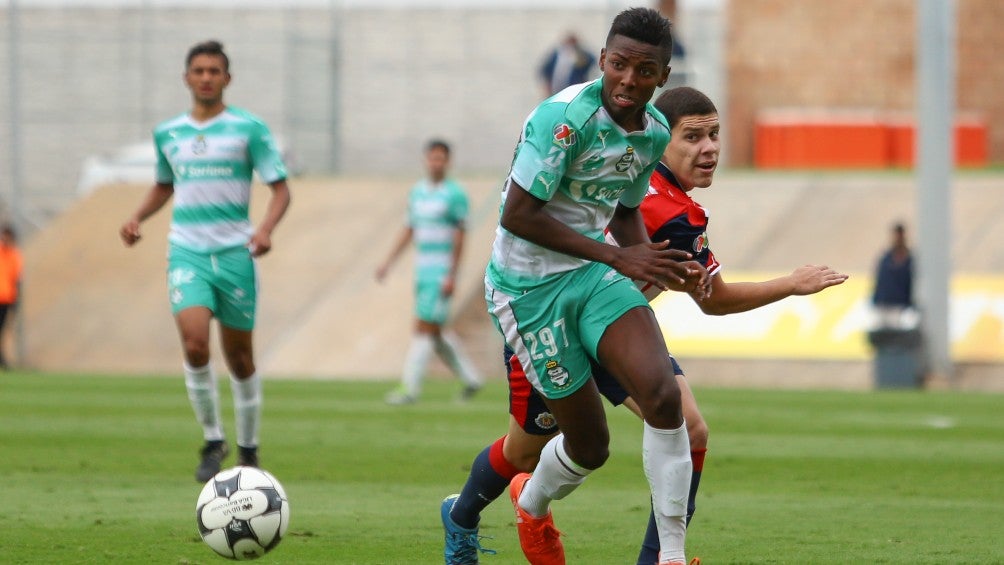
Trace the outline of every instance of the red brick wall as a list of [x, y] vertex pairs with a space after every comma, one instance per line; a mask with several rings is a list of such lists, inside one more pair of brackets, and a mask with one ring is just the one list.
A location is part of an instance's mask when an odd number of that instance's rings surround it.
[[[759, 110], [785, 107], [851, 109], [912, 112], [915, 98], [914, 58], [916, 29], [915, 0], [731, 0], [726, 6], [728, 106], [727, 136], [731, 165], [747, 166], [752, 164], [754, 119]], [[957, 104], [959, 111], [980, 113], [988, 125], [990, 162], [1004, 162], [1004, 38], [1004, 4], [999, 0], [957, 0]]]

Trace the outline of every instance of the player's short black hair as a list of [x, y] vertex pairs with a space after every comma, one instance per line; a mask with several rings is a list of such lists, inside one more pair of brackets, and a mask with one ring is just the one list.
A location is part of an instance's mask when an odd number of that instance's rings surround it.
[[199, 55], [209, 55], [218, 56], [222, 58], [224, 65], [224, 71], [229, 72], [229, 59], [224, 50], [221, 42], [214, 40], [208, 40], [196, 44], [189, 49], [186, 58], [186, 69], [190, 66], [193, 59]]
[[428, 152], [437, 149], [444, 151], [448, 158], [450, 155], [450, 148], [449, 144], [445, 141], [441, 139], [435, 138], [437, 139], [432, 139], [427, 142], [425, 148], [425, 152]]
[[700, 91], [691, 87], [681, 86], [664, 91], [653, 104], [665, 117], [671, 128], [675, 127], [679, 120], [687, 116], [702, 116], [719, 113], [712, 100]]
[[670, 21], [656, 10], [638, 7], [626, 9], [617, 15], [612, 24], [606, 40], [607, 46], [615, 35], [621, 35], [645, 43], [659, 47], [664, 58], [664, 63], [668, 65], [672, 55], [673, 47], [672, 26]]

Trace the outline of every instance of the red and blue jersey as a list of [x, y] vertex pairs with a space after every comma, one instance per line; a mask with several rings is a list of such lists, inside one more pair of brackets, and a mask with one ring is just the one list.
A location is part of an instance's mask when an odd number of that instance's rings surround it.
[[669, 241], [671, 248], [685, 251], [693, 254], [694, 259], [704, 265], [710, 277], [714, 275], [722, 268], [710, 248], [707, 232], [708, 212], [681, 189], [675, 175], [660, 161], [650, 179], [650, 187], [640, 207], [649, 237], [654, 242]]

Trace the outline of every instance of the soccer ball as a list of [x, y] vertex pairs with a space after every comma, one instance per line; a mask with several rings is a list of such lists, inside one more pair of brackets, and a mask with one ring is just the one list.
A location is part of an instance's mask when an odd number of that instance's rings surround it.
[[197, 499], [196, 514], [197, 525], [202, 538], [213, 550], [224, 557], [240, 560], [258, 558], [277, 546], [288, 529], [290, 510], [286, 493], [276, 478], [266, 471], [252, 467], [239, 466], [221, 471], [206, 483]]

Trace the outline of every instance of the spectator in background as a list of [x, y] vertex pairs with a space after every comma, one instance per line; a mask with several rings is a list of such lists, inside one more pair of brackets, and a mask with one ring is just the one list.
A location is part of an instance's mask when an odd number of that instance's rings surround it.
[[12, 225], [6, 224], [0, 230], [0, 369], [5, 370], [9, 368], [7, 359], [3, 352], [3, 340], [5, 324], [9, 316], [17, 306], [18, 302], [23, 262], [17, 243], [16, 233]]
[[539, 74], [545, 98], [550, 96], [573, 84], [585, 82], [589, 79], [596, 62], [595, 56], [581, 46], [576, 33], [570, 32], [559, 45], [550, 52], [539, 69]]
[[878, 316], [879, 327], [902, 327], [904, 320], [904, 313], [913, 311], [913, 260], [911, 251], [906, 242], [905, 226], [901, 223], [895, 223], [892, 228], [892, 245], [881, 257], [877, 265], [874, 290], [872, 300]]
[[409, 194], [406, 225], [402, 229], [390, 253], [376, 270], [376, 281], [382, 282], [401, 253], [413, 242], [416, 252], [414, 273], [415, 329], [405, 362], [400, 386], [386, 395], [386, 402], [394, 406], [417, 402], [428, 362], [434, 351], [464, 383], [459, 399], [468, 400], [482, 387], [481, 379], [462, 347], [456, 335], [445, 329], [448, 317], [465, 236], [465, 224], [469, 206], [467, 196], [462, 186], [448, 176], [450, 148], [446, 142], [433, 139], [425, 147], [426, 175], [413, 186]]

